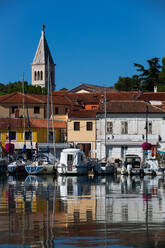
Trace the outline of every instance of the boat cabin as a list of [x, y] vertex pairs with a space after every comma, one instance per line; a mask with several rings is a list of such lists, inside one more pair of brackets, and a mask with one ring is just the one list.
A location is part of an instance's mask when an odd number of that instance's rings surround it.
[[131, 154], [127, 154], [125, 157], [125, 162], [124, 163], [126, 167], [129, 163], [130, 164], [132, 165], [132, 168], [140, 168], [141, 164], [141, 158], [137, 155]]
[[61, 153], [60, 162], [62, 164], [63, 164], [67, 165], [71, 170], [72, 166], [79, 166], [79, 165], [81, 166], [85, 164], [86, 164], [87, 161], [85, 156], [83, 152], [79, 149], [69, 148], [71, 149], [67, 148], [69, 149], [63, 149]]

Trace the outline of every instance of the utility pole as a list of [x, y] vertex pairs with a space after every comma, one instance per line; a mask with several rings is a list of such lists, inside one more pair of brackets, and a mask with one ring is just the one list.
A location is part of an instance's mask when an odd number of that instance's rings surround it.
[[148, 143], [148, 105], [146, 103], [146, 143]]

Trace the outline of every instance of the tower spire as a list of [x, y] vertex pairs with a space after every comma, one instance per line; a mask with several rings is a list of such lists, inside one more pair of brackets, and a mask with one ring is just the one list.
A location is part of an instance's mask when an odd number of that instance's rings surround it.
[[52, 90], [56, 89], [55, 88], [55, 65], [49, 49], [47, 41], [45, 35], [45, 24], [43, 24], [42, 27], [41, 33], [41, 37], [39, 42], [38, 47], [33, 60], [32, 67], [32, 85], [35, 85], [43, 87], [47, 87], [48, 83], [48, 76], [47, 63], [49, 57], [49, 65], [50, 79], [52, 86]]
[[42, 32], [45, 33], [45, 31], [46, 25], [44, 23], [42, 26]]

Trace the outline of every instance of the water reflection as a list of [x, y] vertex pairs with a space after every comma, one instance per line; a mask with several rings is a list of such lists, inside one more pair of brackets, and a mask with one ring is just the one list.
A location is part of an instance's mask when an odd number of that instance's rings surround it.
[[16, 178], [11, 176], [7, 177], [0, 177], [0, 214], [1, 218], [0, 233], [0, 243], [2, 247], [6, 244], [15, 247], [92, 247], [114, 247], [118, 245], [118, 247], [163, 247], [165, 243], [165, 179], [162, 177], [149, 178], [129, 177], [122, 176], [116, 177], [90, 177], [86, 176], [74, 177], [56, 177], [48, 176], [42, 177], [32, 176]]

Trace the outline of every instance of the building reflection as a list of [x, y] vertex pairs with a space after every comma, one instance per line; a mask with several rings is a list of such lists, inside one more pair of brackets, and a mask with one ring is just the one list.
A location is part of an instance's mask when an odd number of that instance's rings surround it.
[[165, 179], [160, 177], [150, 178], [146, 177], [143, 179], [136, 177], [90, 177], [86, 176], [74, 177], [43, 177], [29, 176], [25, 178], [17, 178], [9, 177], [4, 179], [0, 179], [0, 212], [1, 216], [0, 237], [0, 244], [26, 244], [37, 247], [54, 247], [56, 242], [61, 238], [69, 235], [71, 237], [84, 235], [88, 237], [96, 237], [104, 234], [98, 230], [102, 230], [109, 234], [113, 228], [120, 231], [127, 226], [127, 228], [139, 228], [139, 233], [141, 229], [147, 231], [152, 230], [156, 224], [163, 225], [165, 216], [165, 203], [164, 199], [165, 187]]
[[79, 176], [81, 177], [59, 177], [57, 182], [60, 190], [60, 196], [62, 201], [63, 201], [65, 208], [66, 217], [66, 221], [67, 225], [72, 225], [75, 223], [86, 222], [90, 222], [94, 220], [95, 220], [96, 212], [96, 199], [95, 197], [93, 187], [95, 186], [90, 185], [88, 177], [84, 176]]

